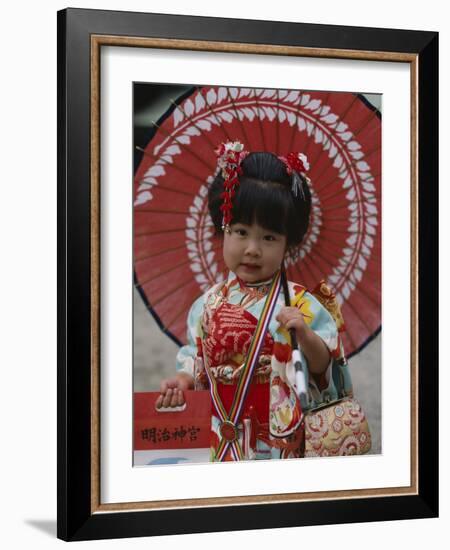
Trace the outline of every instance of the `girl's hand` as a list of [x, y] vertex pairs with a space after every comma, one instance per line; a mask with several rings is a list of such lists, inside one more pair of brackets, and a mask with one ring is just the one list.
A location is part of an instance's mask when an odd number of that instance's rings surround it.
[[167, 379], [163, 379], [160, 384], [160, 389], [161, 393], [156, 402], [156, 409], [163, 408], [182, 406], [185, 402], [183, 390], [191, 389], [194, 385], [193, 377], [186, 373], [179, 373], [173, 377]]
[[288, 307], [286, 306], [281, 308], [275, 319], [287, 330], [294, 328], [296, 332], [298, 340], [301, 340], [304, 334], [307, 327], [302, 314], [297, 307]]
[[282, 307], [276, 318], [284, 328], [289, 329], [294, 328], [296, 332], [297, 341], [308, 361], [308, 368], [311, 373], [321, 374], [326, 370], [330, 362], [330, 353], [324, 342], [306, 323], [301, 312], [296, 307]]

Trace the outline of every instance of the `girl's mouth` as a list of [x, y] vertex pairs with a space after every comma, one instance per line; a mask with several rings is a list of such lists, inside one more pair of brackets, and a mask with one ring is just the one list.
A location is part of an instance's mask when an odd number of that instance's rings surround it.
[[252, 271], [255, 270], [259, 269], [260, 266], [255, 264], [248, 264], [242, 263], [241, 266], [248, 270]]

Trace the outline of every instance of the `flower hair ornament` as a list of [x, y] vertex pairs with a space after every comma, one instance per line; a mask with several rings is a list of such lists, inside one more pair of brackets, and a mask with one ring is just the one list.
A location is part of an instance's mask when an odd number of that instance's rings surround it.
[[278, 157], [286, 166], [287, 173], [292, 176], [292, 192], [297, 197], [299, 193], [304, 200], [305, 197], [303, 187], [302, 177], [310, 184], [310, 180], [306, 175], [306, 171], [308, 171], [310, 167], [306, 155], [298, 152], [291, 152], [285, 157], [282, 156]]
[[236, 193], [236, 189], [239, 184], [238, 176], [242, 173], [241, 163], [250, 152], [244, 150], [243, 144], [238, 141], [221, 143], [215, 151], [218, 158], [217, 164], [222, 176], [224, 179], [224, 190], [221, 196], [223, 202], [220, 208], [223, 214], [222, 230], [228, 230], [231, 222], [232, 216], [231, 212], [232, 208], [232, 200]]
[[[238, 141], [221, 143], [215, 151], [218, 158], [217, 163], [218, 169], [224, 179], [224, 190], [221, 196], [223, 202], [219, 209], [223, 212], [222, 230], [229, 231], [232, 218], [232, 202], [239, 184], [239, 176], [242, 172], [241, 163], [248, 156], [249, 152], [245, 150], [243, 144]], [[303, 179], [310, 183], [310, 181], [306, 174], [310, 167], [306, 155], [298, 152], [289, 152], [286, 157], [282, 156], [277, 157], [285, 164], [288, 175], [292, 176], [292, 183], [291, 190], [296, 198], [299, 194], [304, 200], [305, 196], [303, 189]]]

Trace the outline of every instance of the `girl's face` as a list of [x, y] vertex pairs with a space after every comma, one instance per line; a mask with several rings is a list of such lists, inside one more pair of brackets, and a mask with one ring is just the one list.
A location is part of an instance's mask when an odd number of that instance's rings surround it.
[[231, 233], [225, 232], [224, 236], [223, 255], [226, 266], [246, 283], [255, 283], [271, 278], [280, 267], [285, 254], [287, 241], [286, 236], [266, 229], [255, 223], [251, 225], [237, 223], [231, 225]]

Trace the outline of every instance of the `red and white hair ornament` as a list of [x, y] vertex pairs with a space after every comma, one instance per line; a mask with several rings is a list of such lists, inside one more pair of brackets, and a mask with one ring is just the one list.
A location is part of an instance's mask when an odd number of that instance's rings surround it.
[[279, 159], [283, 161], [286, 166], [287, 172], [290, 176], [294, 170], [295, 171], [302, 174], [306, 173], [310, 168], [310, 166], [306, 156], [304, 153], [296, 152], [289, 152], [286, 157], [280, 156]]
[[306, 174], [310, 167], [309, 163], [305, 154], [298, 152], [291, 152], [285, 157], [279, 155], [279, 159], [285, 164], [288, 175], [293, 175], [292, 182], [292, 192], [296, 197], [299, 193], [304, 199], [303, 183], [300, 174], [306, 181], [310, 181]]
[[221, 143], [215, 151], [218, 158], [217, 164], [222, 176], [224, 179], [224, 190], [221, 196], [223, 202], [220, 208], [223, 214], [222, 229], [224, 230], [229, 229], [232, 218], [232, 200], [235, 195], [237, 186], [239, 185], [239, 176], [242, 172], [241, 163], [250, 152], [244, 150], [243, 144], [238, 141]]

